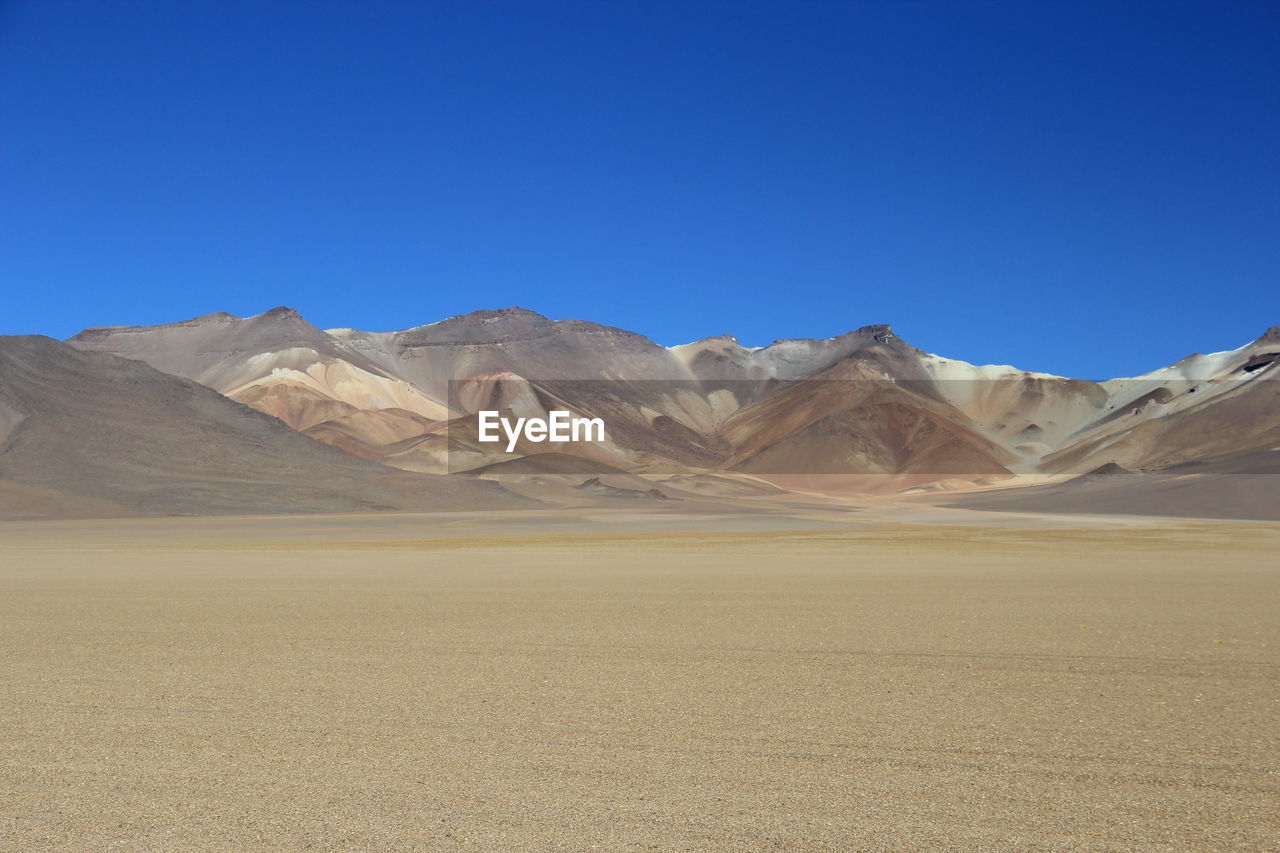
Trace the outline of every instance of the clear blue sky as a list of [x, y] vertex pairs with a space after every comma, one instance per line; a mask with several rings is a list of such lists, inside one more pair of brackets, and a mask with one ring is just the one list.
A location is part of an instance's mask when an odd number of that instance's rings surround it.
[[670, 345], [725, 332], [757, 346], [782, 337], [827, 337], [868, 323], [891, 322], [909, 343], [949, 356], [1095, 378], [1144, 371], [1190, 353], [1238, 346], [1280, 321], [1280, 4], [1273, 2], [747, 2], [357, 2], [0, 0], [0, 332], [67, 336], [89, 325], [162, 323], [220, 310], [249, 315], [286, 303], [322, 327], [401, 328], [480, 308], [513, 305], [625, 327]]

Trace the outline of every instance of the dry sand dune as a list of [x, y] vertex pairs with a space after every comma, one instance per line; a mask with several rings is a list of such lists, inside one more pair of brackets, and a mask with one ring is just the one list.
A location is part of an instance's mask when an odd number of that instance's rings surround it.
[[672, 516], [545, 514], [143, 520], [0, 525], [0, 653], [6, 671], [0, 712], [0, 849], [19, 851], [786, 850], [1273, 850], [1280, 846], [1280, 622], [1280, 527], [1259, 524], [1021, 518], [933, 509], [952, 525], [899, 525], [870, 510], [855, 523], [797, 517], [744, 533], [739, 519], [672, 522]]

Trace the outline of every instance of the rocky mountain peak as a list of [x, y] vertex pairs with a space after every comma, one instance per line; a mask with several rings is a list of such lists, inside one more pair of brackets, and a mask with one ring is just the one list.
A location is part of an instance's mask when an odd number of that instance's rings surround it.
[[1270, 326], [1256, 342], [1260, 344], [1275, 344], [1280, 345], [1280, 326]]
[[301, 319], [301, 316], [297, 310], [293, 308], [285, 306], [278, 306], [260, 315], [259, 318], [264, 319]]

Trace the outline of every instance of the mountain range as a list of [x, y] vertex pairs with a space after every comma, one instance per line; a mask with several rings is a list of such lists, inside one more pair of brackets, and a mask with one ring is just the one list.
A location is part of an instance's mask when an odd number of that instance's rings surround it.
[[[1267, 473], [1280, 451], [1280, 326], [1236, 350], [1189, 357], [1143, 376], [1092, 381], [948, 359], [914, 348], [885, 325], [869, 325], [826, 340], [782, 340], [765, 347], [744, 347], [729, 335], [666, 348], [639, 334], [580, 320], [555, 321], [521, 308], [479, 311], [400, 331], [321, 330], [283, 306], [248, 318], [219, 313], [167, 325], [90, 328], [63, 342], [38, 337], [0, 338], [0, 497], [16, 508], [73, 503], [80, 513], [343, 511], [525, 505], [538, 496], [504, 487], [521, 471], [579, 477], [597, 473], [682, 485], [712, 482], [752, 490], [802, 489], [886, 495], [941, 494], [983, 509], [1006, 509], [1068, 493], [1134, 489], [1127, 472], [1144, 472], [1143, 484]], [[562, 408], [607, 422], [609, 440], [598, 444], [520, 444], [528, 465], [460, 430], [483, 407], [531, 416]], [[1273, 477], [1253, 478], [1246, 505], [1265, 499]], [[1219, 497], [1175, 514], [1214, 514], [1226, 498]]]

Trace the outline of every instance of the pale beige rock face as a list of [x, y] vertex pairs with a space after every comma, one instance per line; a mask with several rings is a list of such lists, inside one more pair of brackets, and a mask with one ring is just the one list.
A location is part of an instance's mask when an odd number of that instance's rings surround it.
[[769, 532], [724, 519], [677, 523], [654, 515], [588, 520], [535, 514], [44, 522], [0, 524], [0, 849], [17, 851], [788, 850], [1273, 850], [1280, 846], [1278, 687], [1280, 671], [1280, 528], [1268, 524], [1003, 520], [1004, 528], [969, 526], [957, 511], [948, 526], [902, 526], [871, 516], [858, 527], [793, 519]]

